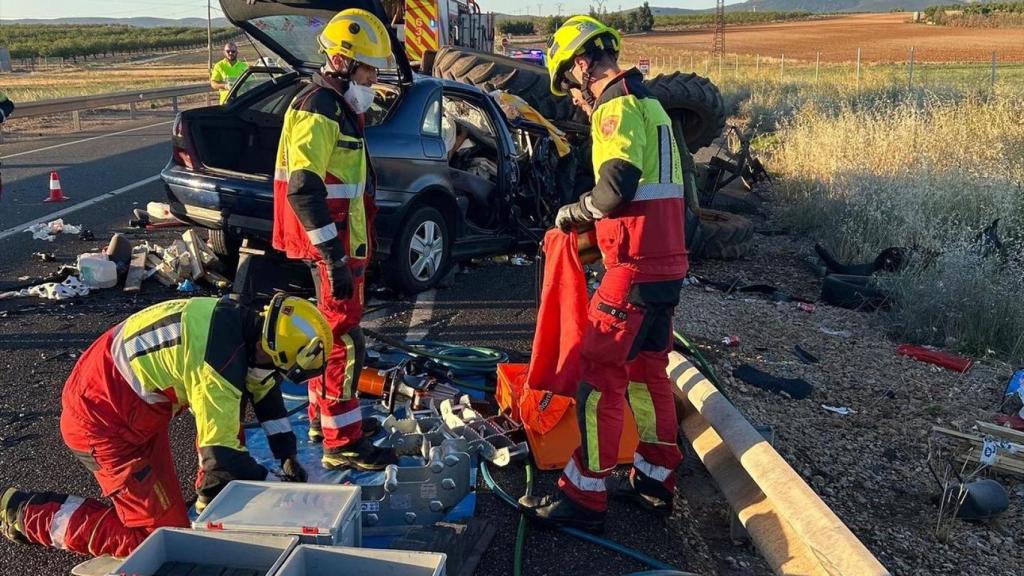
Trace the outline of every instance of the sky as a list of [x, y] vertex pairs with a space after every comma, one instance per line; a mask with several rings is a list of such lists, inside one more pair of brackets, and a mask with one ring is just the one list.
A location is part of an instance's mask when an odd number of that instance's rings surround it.
[[[51, 0], [39, 1], [17, 0], [0, 0], [0, 19], [79, 17], [123, 17], [146, 16], [167, 18], [206, 17], [206, 0]], [[539, 3], [526, 0], [527, 7], [523, 1], [503, 0], [478, 0], [483, 10], [515, 14], [528, 13], [535, 16], [539, 11], [544, 15], [557, 14], [560, 5], [562, 14], [586, 12], [594, 0], [558, 0]], [[674, 7], [696, 9], [714, 7], [714, 0], [653, 0], [650, 5], [661, 7]], [[625, 9], [642, 4], [642, 0], [605, 0], [605, 8], [609, 10]], [[214, 17], [220, 15], [219, 2], [214, 0], [212, 4]], [[740, 0], [726, 0], [730, 4]]]

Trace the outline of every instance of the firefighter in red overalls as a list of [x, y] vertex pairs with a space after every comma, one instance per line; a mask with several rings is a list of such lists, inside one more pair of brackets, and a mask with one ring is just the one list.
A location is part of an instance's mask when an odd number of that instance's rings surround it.
[[337, 14], [318, 36], [319, 47], [326, 56], [325, 66], [313, 76], [310, 85], [296, 96], [286, 113], [277, 156], [274, 186], [274, 209], [273, 246], [291, 258], [303, 260], [311, 265], [319, 307], [332, 327], [335, 344], [323, 377], [309, 381], [310, 439], [323, 442], [323, 467], [330, 469], [353, 468], [378, 471], [396, 460], [393, 451], [376, 448], [364, 432], [360, 406], [355, 391], [362, 365], [365, 346], [360, 324], [364, 299], [364, 274], [371, 255], [373, 203], [372, 174], [364, 138], [364, 116], [373, 102], [378, 69], [387, 67], [392, 56], [390, 38], [384, 24], [368, 11], [349, 8]]

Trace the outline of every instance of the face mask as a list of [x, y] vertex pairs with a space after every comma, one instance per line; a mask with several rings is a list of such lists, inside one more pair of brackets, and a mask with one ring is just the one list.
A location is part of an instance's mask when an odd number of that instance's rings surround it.
[[370, 109], [375, 96], [375, 92], [372, 87], [366, 86], [351, 82], [344, 95], [344, 99], [353, 109], [356, 113], [363, 113]]

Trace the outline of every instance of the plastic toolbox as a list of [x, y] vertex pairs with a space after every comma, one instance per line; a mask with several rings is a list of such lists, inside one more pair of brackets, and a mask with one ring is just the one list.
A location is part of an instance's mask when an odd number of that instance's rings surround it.
[[281, 566], [274, 576], [338, 576], [342, 575], [375, 576], [444, 576], [446, 556], [438, 553], [390, 550], [381, 550], [362, 548], [298, 545]]
[[219, 493], [192, 524], [196, 530], [244, 532], [297, 536], [302, 543], [351, 546], [362, 545], [360, 512], [361, 490], [359, 486], [245, 481], [232, 481]]
[[[524, 428], [534, 461], [538, 468], [544, 470], [560, 469], [567, 463], [572, 453], [580, 444], [581, 438], [576, 417], [576, 409], [571, 409], [566, 411], [556, 425], [544, 434], [540, 434], [524, 422]], [[495, 396], [501, 409], [508, 411], [514, 420], [519, 417], [518, 401], [525, 383], [528, 365], [524, 363], [507, 363], [497, 365], [498, 382]], [[624, 409], [623, 432], [619, 447], [618, 464], [632, 464], [639, 440], [635, 420], [627, 402]]]
[[297, 537], [260, 534], [204, 532], [178, 528], [158, 528], [110, 575], [150, 576], [204, 574], [239, 574], [265, 576], [276, 574], [287, 556], [298, 544]]

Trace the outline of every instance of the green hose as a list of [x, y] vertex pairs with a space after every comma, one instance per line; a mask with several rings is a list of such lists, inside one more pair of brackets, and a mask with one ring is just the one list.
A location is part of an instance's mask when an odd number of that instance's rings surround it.
[[363, 332], [369, 337], [391, 347], [402, 351], [414, 356], [428, 358], [434, 360], [440, 364], [458, 372], [489, 373], [494, 372], [498, 363], [508, 362], [508, 355], [503, 352], [489, 348], [481, 347], [469, 347], [439, 342], [425, 341], [405, 341], [389, 337], [367, 328], [363, 328]]
[[726, 399], [732, 402], [709, 362], [703, 356], [698, 349], [689, 342], [681, 332], [673, 330], [674, 343], [676, 348], [693, 360], [699, 370], [714, 386]]
[[[524, 549], [527, 530], [527, 520], [524, 514], [520, 514], [516, 535], [513, 565], [513, 576], [522, 576], [523, 553]], [[526, 476], [526, 487], [525, 496], [532, 496], [534, 480], [533, 467], [528, 461], [525, 466]]]

